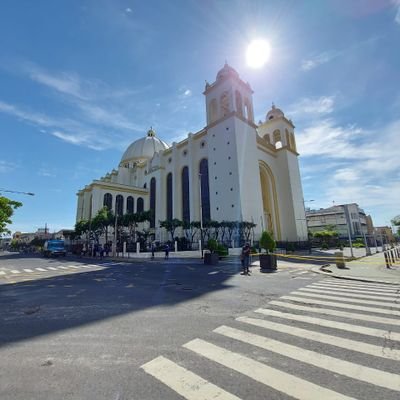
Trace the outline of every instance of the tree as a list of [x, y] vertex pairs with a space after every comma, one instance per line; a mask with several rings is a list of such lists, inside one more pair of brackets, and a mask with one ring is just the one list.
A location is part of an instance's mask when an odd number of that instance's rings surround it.
[[81, 236], [89, 232], [89, 222], [86, 220], [79, 220], [75, 225], [75, 233], [77, 236]]
[[0, 237], [4, 234], [9, 234], [11, 233], [9, 229], [8, 230], [7, 225], [12, 223], [11, 218], [14, 214], [14, 210], [22, 206], [22, 203], [15, 201], [12, 200], [2, 196], [0, 196]]
[[246, 221], [242, 221], [239, 225], [241, 231], [246, 242], [249, 242], [251, 233], [254, 228], [256, 225], [255, 223]]
[[397, 234], [400, 235], [400, 215], [398, 215], [391, 220], [392, 225], [393, 225], [397, 227]]
[[101, 235], [105, 234], [105, 239], [108, 243], [108, 227], [113, 225], [115, 222], [115, 217], [112, 211], [106, 207], [102, 207], [104, 208], [100, 209], [92, 220], [89, 228], [94, 232], [96, 237], [96, 242]]
[[272, 236], [269, 232], [265, 231], [263, 231], [260, 238], [260, 247], [266, 250], [267, 253], [271, 253], [275, 250], [276, 246], [276, 242], [274, 240]]
[[174, 241], [175, 234], [175, 230], [183, 225], [182, 221], [178, 219], [173, 219], [171, 220], [159, 221], [160, 225], [161, 228], [165, 228], [170, 234], [171, 236], [171, 240]]

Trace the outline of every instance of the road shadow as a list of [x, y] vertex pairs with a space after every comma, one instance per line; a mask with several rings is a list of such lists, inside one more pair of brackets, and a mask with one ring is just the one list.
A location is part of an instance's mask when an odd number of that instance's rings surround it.
[[317, 251], [313, 250], [312, 255], [305, 252], [300, 254], [292, 254], [278, 255], [278, 261], [286, 261], [292, 263], [298, 264], [319, 265], [329, 264], [335, 260], [335, 255], [316, 250]]
[[191, 300], [211, 292], [225, 290], [233, 286], [226, 283], [227, 279], [240, 272], [239, 264], [220, 265], [213, 267], [203, 265], [175, 263], [171, 260], [168, 262], [138, 263], [108, 266], [100, 270], [80, 272], [37, 279], [21, 282], [0, 284], [0, 347], [13, 343], [107, 319], [117, 316], [159, 306], [170, 306]]

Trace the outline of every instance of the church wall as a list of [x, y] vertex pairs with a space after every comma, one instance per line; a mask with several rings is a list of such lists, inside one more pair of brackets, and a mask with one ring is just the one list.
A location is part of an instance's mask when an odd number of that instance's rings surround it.
[[263, 215], [263, 210], [260, 178], [257, 146], [256, 139], [257, 134], [255, 128], [235, 117], [236, 152], [237, 152], [240, 195], [240, 201], [243, 220], [254, 222], [258, 226], [254, 229], [256, 234], [260, 234], [262, 229], [261, 222]]
[[218, 221], [227, 220], [233, 221], [242, 219], [240, 193], [238, 154], [236, 150], [237, 145], [236, 141], [234, 117], [231, 117], [208, 129], [208, 149], [210, 198], [211, 218]]

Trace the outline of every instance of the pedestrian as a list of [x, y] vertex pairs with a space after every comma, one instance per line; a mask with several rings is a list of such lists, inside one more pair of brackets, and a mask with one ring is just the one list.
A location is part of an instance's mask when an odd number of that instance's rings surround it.
[[169, 257], [169, 246], [167, 243], [165, 246], [165, 259], [168, 259]]
[[250, 252], [251, 252], [249, 243], [247, 243], [243, 246], [241, 254], [241, 259], [243, 271], [242, 274], [245, 275], [250, 275], [249, 269], [250, 261]]
[[102, 245], [100, 243], [99, 248], [100, 258], [103, 259], [104, 253], [104, 249]]
[[155, 254], [155, 247], [154, 242], [152, 242], [151, 247], [151, 255], [152, 253], [151, 259], [154, 260]]

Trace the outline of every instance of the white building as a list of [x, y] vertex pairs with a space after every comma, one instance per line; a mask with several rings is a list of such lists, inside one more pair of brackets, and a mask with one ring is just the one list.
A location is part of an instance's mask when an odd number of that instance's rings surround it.
[[306, 240], [307, 232], [303, 199], [293, 124], [275, 105], [266, 115], [265, 122], [254, 123], [252, 90], [249, 84], [244, 82], [233, 68], [225, 64], [212, 84], [207, 83], [204, 92], [206, 104], [206, 126], [196, 133], [189, 133], [187, 138], [170, 146], [157, 137], [152, 129], [148, 130], [147, 136], [133, 142], [124, 153], [117, 169], [94, 181], [78, 192], [77, 221], [89, 218], [105, 205], [120, 214], [150, 209], [154, 211], [154, 218], [151, 224], [157, 239], [166, 239], [166, 233], [158, 229], [159, 221], [174, 218], [191, 221], [200, 221], [200, 193], [203, 220], [252, 221], [257, 224], [255, 231], [256, 238], [263, 230], [271, 230], [276, 240]]
[[307, 210], [306, 213], [307, 222], [309, 231], [313, 233], [315, 232], [324, 230], [328, 226], [333, 226], [335, 230], [339, 233], [339, 237], [344, 238], [348, 238], [349, 232], [352, 238], [359, 237], [363, 237], [363, 235], [368, 235], [368, 224], [367, 217], [363, 209], [362, 209], [355, 203], [349, 203], [351, 204], [336, 205], [328, 208], [316, 210]]

